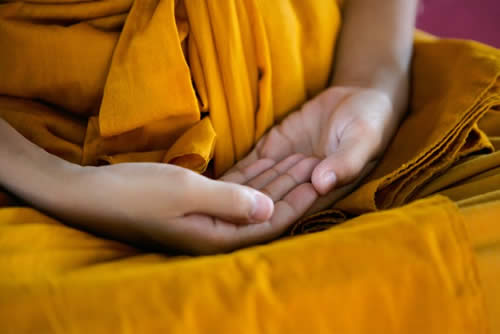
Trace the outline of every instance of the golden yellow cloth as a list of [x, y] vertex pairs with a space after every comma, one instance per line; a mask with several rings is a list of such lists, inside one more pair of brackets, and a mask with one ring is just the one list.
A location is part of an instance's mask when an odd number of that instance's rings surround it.
[[138, 161], [171, 162], [203, 173], [214, 153], [214, 174], [219, 175], [248, 153], [254, 143], [275, 121], [319, 92], [327, 86], [332, 66], [335, 41], [340, 25], [340, 11], [335, 1], [315, 2], [292, 0], [278, 2], [261, 0], [233, 1], [180, 1], [110, 0], [77, 2], [60, 0], [19, 2], [0, 5], [0, 50], [6, 50], [0, 54], [0, 95], [34, 100], [39, 99], [58, 109], [79, 116], [82, 120], [69, 118], [54, 110], [47, 119], [38, 115], [47, 113], [45, 106], [34, 105], [28, 109], [24, 101], [0, 100], [0, 115], [45, 149], [77, 163], [92, 164]]
[[485, 193], [500, 188], [500, 183], [485, 182], [470, 185], [475, 191], [460, 195], [452, 193], [459, 189], [450, 190], [446, 188], [475, 175], [500, 166], [500, 156], [496, 153], [492, 153], [499, 141], [500, 115], [500, 50], [474, 42], [454, 40], [439, 40], [423, 37], [417, 33], [414, 56], [412, 63], [410, 109], [406, 117], [378, 165], [358, 189], [335, 205], [335, 209], [307, 218], [294, 227], [295, 231], [317, 230], [338, 222], [345, 220], [347, 216], [400, 206], [412, 200], [441, 192], [454, 200], [464, 199], [473, 194]]
[[[411, 111], [380, 163], [360, 188], [336, 205], [337, 210], [322, 213], [299, 224], [294, 231], [306, 231], [343, 220], [347, 216], [403, 205], [413, 199], [440, 193], [458, 201], [459, 208], [446, 197], [432, 197], [392, 210], [365, 214], [322, 233], [300, 236], [224, 255], [198, 258], [150, 254], [70, 228], [32, 208], [16, 206], [0, 208], [0, 329], [2, 333], [39, 332], [102, 332], [237, 333], [283, 332], [484, 333], [498, 329], [498, 290], [494, 283], [499, 271], [492, 263], [498, 258], [500, 237], [495, 218], [500, 214], [499, 193], [489, 186], [498, 180], [497, 147], [500, 127], [498, 89], [500, 51], [476, 43], [425, 39], [415, 42]], [[0, 115], [34, 143], [72, 162], [88, 164], [146, 161], [171, 162], [203, 172], [214, 154], [214, 175], [220, 174], [248, 152], [258, 137], [283, 116], [327, 86], [341, 14], [334, 1], [203, 1], [145, 1], [115, 0], [87, 1], [37, 0], [0, 4]]]
[[[462, 211], [465, 217], [465, 221], [469, 236], [475, 251], [481, 284], [483, 288], [487, 314], [489, 318], [489, 326], [491, 333], [500, 333], [500, 317], [498, 317], [500, 306], [500, 286], [498, 283], [500, 275], [500, 225], [499, 221], [500, 211], [500, 196], [497, 196], [495, 201], [491, 195], [487, 202], [479, 203], [475, 203], [464, 207]], [[479, 197], [484, 197], [484, 195], [479, 195]]]
[[350, 333], [378, 332], [383, 333], [486, 333], [486, 320], [478, 278], [460, 212], [453, 203], [443, 197], [435, 197], [411, 205], [405, 208], [362, 216], [344, 225], [324, 232], [302, 236], [224, 255], [205, 257], [170, 257], [140, 252], [118, 243], [97, 238], [65, 226], [30, 208], [7, 208], [0, 210], [0, 267], [3, 273], [0, 277], [0, 323], [4, 333], [38, 332], [87, 333], [131, 332], [206, 333], [329, 333], [333, 332]]

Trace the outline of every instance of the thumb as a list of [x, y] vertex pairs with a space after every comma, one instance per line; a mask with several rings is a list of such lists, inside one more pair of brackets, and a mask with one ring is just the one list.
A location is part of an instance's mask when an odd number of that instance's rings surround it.
[[208, 179], [201, 176], [200, 180], [196, 180], [188, 194], [189, 201], [194, 204], [194, 208], [191, 213], [198, 213], [205, 214], [225, 220], [234, 223], [255, 223], [264, 222], [270, 219], [273, 213], [274, 207], [273, 201], [266, 195], [249, 187], [233, 183]]
[[317, 165], [312, 174], [312, 183], [315, 189], [323, 196], [333, 189], [349, 183], [355, 180], [361, 173], [365, 167], [375, 155], [377, 146], [368, 140], [363, 140], [361, 136], [353, 139], [344, 140], [338, 148]]

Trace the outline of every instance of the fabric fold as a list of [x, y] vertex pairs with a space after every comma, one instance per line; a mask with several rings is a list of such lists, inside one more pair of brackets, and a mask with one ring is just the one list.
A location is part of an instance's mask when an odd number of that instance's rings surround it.
[[186, 38], [188, 27], [187, 23], [178, 22], [175, 14], [176, 5], [174, 0], [152, 1], [137, 0], [133, 4], [114, 52], [109, 73], [107, 78], [99, 114], [100, 134], [105, 137], [113, 136], [139, 128], [155, 121], [159, 121], [174, 116], [190, 116], [195, 123], [200, 117], [194, 90], [192, 86], [190, 71], [185, 59], [181, 45], [182, 41]]
[[[401, 208], [366, 215], [324, 232], [289, 239], [224, 255], [207, 257], [171, 257], [143, 252], [69, 228], [31, 208], [0, 209], [0, 266], [2, 273], [0, 280], [0, 324], [9, 324], [6, 332], [27, 332], [35, 328], [40, 333], [56, 331], [78, 333], [167, 331], [171, 333], [258, 333], [263, 332], [282, 333], [331, 332], [354, 333], [372, 332], [389, 333], [487, 333], [487, 322], [477, 269], [465, 229], [462, 214], [450, 200], [439, 196], [419, 201]], [[20, 240], [33, 239], [28, 248]]]
[[[465, 147], [472, 151], [467, 145], [467, 140], [474, 126], [484, 114], [494, 107], [500, 105], [500, 97], [497, 90], [500, 71], [500, 56], [498, 50], [478, 43], [448, 40], [416, 42], [412, 70], [412, 91], [410, 111], [380, 163], [366, 184], [353, 194], [338, 204], [339, 208], [356, 212], [369, 211], [401, 205], [410, 199], [415, 190], [426, 183], [434, 176], [449, 168], [461, 156], [460, 152]], [[480, 141], [475, 144], [475, 150], [492, 149], [488, 142]]]
[[[475, 258], [487, 253], [471, 249], [467, 232], [494, 246], [498, 239], [494, 217], [500, 216], [499, 196], [500, 180], [498, 153], [492, 151], [500, 147], [499, 51], [476, 43], [428, 38], [416, 40], [412, 74], [411, 110], [376, 169], [359, 188], [330, 209], [305, 218], [290, 230], [294, 234], [322, 231], [336, 223], [346, 222], [323, 232], [289, 238], [218, 256], [191, 257], [149, 253], [68, 227], [0, 190], [0, 327], [3, 332], [107, 332], [232, 333], [286, 332], [487, 333], [482, 291], [495, 294], [495, 272], [479, 271], [486, 285], [481, 286]], [[219, 2], [182, 0], [111, 0], [93, 1], [35, 0], [0, 3], [0, 116], [38, 146], [69, 161], [89, 165], [130, 162], [160, 162], [180, 165], [202, 173], [213, 160], [214, 175], [220, 175], [248, 150], [269, 127], [328, 85], [341, 18], [336, 1], [280, 1], [252, 0]], [[491, 256], [478, 259], [483, 268], [497, 258]], [[493, 313], [499, 304], [487, 298], [487, 305]]]
[[206, 117], [184, 133], [171, 147], [163, 158], [163, 162], [170, 163], [186, 168], [202, 174], [207, 168], [209, 163], [213, 156], [216, 140], [216, 134], [211, 123], [210, 118]]
[[[229, 1], [221, 3], [202, 1], [163, 0], [71, 1], [54, 0], [9, 2], [0, 5], [0, 49], [9, 51], [0, 54], [0, 71], [5, 79], [0, 82], [0, 95], [39, 100], [48, 106], [89, 120], [80, 163], [86, 165], [141, 161], [162, 162], [158, 152], [168, 152], [184, 132], [208, 116], [218, 138], [215, 142], [211, 175], [219, 176], [250, 151], [255, 143], [273, 124], [327, 86], [333, 62], [335, 45], [341, 22], [340, 11], [336, 1], [305, 3], [293, 0], [272, 4], [261, 0]], [[165, 134], [161, 143], [154, 129], [165, 128]], [[211, 151], [213, 142], [208, 137], [203, 151]], [[186, 149], [181, 155], [197, 155]]]
[[[418, 197], [420, 193], [428, 195], [437, 191], [429, 191], [429, 184], [444, 173], [456, 163], [473, 154], [494, 152], [494, 147], [487, 136], [478, 125], [483, 117], [500, 106], [500, 51], [491, 47], [470, 41], [423, 39], [418, 38], [415, 43], [414, 59], [412, 65], [412, 92], [409, 112], [375, 170], [363, 182], [361, 186], [336, 204], [330, 214], [330, 225], [342, 222], [346, 218], [339, 218], [339, 212], [355, 215], [403, 205]], [[328, 219], [313, 217], [304, 218], [293, 230], [298, 231], [314, 230], [328, 226]]]

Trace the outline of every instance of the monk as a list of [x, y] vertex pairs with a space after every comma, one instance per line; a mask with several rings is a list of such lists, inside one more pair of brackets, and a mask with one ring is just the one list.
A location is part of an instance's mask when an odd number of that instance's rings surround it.
[[[3, 120], [1, 127], [2, 159], [1, 178], [3, 186], [36, 207], [52, 214], [75, 226], [130, 242], [155, 243], [165, 247], [204, 253], [220, 252], [276, 238], [291, 224], [303, 215], [320, 197], [343, 185], [354, 181], [370, 161], [383, 151], [393, 134], [406, 109], [408, 90], [408, 71], [411, 54], [416, 1], [392, 1], [376, 6], [377, 15], [373, 15], [373, 9], [363, 1], [354, 1], [348, 12], [337, 54], [337, 62], [332, 86], [289, 115], [260, 140], [258, 147], [232, 171], [217, 181], [196, 174], [186, 169], [166, 164], [120, 164], [96, 167], [73, 164], [41, 150], [19, 134]], [[323, 76], [328, 77], [330, 69], [325, 66]], [[218, 134], [218, 141], [227, 140]], [[16, 7], [15, 3], [3, 7]], [[163, 96], [168, 100], [168, 92]]]
[[[472, 204], [489, 202], [481, 227], [496, 228], [489, 217], [499, 210], [493, 188], [487, 200], [467, 187], [468, 177], [489, 178], [494, 174], [496, 108], [499, 104], [495, 49], [449, 41], [441, 44], [429, 36], [413, 42], [417, 0], [281, 1], [221, 1], [125, 0], [75, 2], [71, 1], [10, 1], [0, 6], [0, 181], [5, 199], [0, 218], [10, 236], [0, 246], [8, 255], [0, 264], [17, 285], [15, 290], [0, 287], [15, 302], [13, 332], [34, 330], [22, 321], [24, 315], [48, 331], [67, 330], [78, 332], [91, 330], [82, 319], [55, 320], [63, 309], [56, 306], [45, 317], [34, 301], [53, 300], [46, 277], [62, 277], [55, 286], [89, 315], [101, 331], [112, 330], [110, 319], [93, 314], [97, 301], [115, 292], [112, 284], [129, 275], [149, 275], [148, 260], [132, 262], [138, 251], [102, 238], [115, 240], [144, 249], [183, 254], [218, 254], [275, 240], [291, 229], [313, 232], [360, 215], [358, 228], [355, 219], [332, 232], [332, 244], [324, 237], [316, 242], [290, 240], [290, 254], [308, 254], [294, 265], [307, 273], [326, 268], [320, 261], [332, 250], [338, 250], [337, 270], [319, 275], [318, 287], [329, 281], [355, 281], [346, 266], [354, 257], [366, 262], [356, 277], [376, 277], [359, 286], [359, 301], [379, 288], [393, 293], [385, 319], [399, 318], [390, 313], [400, 308], [405, 290], [413, 304], [435, 302], [417, 310], [401, 309], [399, 319], [432, 319], [427, 327], [411, 326], [416, 331], [487, 332], [486, 314], [495, 308], [494, 272], [480, 269], [489, 310], [485, 312], [471, 248], [497, 238], [470, 227], [471, 249], [463, 227], [478, 216]], [[7, 240], [27, 240], [27, 249], [37, 249], [21, 226], [34, 221], [43, 223], [40, 240], [53, 240], [41, 247], [46, 251], [65, 239], [61, 223], [90, 233], [99, 246], [81, 262], [110, 261], [121, 269], [104, 268], [100, 275], [65, 276], [63, 268], [78, 263], [78, 255], [68, 250], [68, 261], [47, 255], [47, 266], [36, 273], [13, 264], [21, 252]], [[212, 264], [221, 272], [234, 270], [234, 261], [243, 268], [260, 268], [258, 295], [277, 296], [292, 303], [295, 294], [273, 287], [261, 258], [267, 258], [286, 278], [287, 252], [270, 247], [268, 253], [252, 248], [246, 257], [214, 257]], [[477, 63], [489, 74], [471, 83], [454, 79], [455, 72], [443, 59], [461, 53], [461, 69]], [[419, 264], [406, 269], [420, 278], [399, 291], [390, 275], [398, 264], [415, 262]], [[122, 331], [164, 328], [142, 318]], [[208, 281], [218, 272], [199, 262], [192, 268]], [[423, 203], [372, 216], [363, 214], [401, 206], [423, 197]], [[171, 276], [164, 281], [174, 285], [176, 273], [190, 277], [181, 265], [163, 273]], [[87, 285], [97, 298], [87, 300], [70, 282]], [[376, 322], [355, 303], [344, 309], [359, 313], [359, 319]], [[178, 302], [194, 307], [188, 295], [194, 285], [187, 284]], [[442, 193], [467, 209], [463, 212], [448, 199], [427, 197]], [[432, 317], [447, 304], [440, 326]], [[110, 278], [106, 289], [99, 289], [101, 276]], [[465, 179], [467, 188], [454, 191], [454, 186]], [[422, 80], [424, 71], [435, 74], [434, 80]], [[460, 163], [468, 163], [470, 174], [463, 174]], [[246, 280], [235, 274], [233, 284]], [[316, 289], [312, 295], [320, 299], [323, 293]], [[122, 309], [110, 301], [110, 310]], [[72, 240], [87, 240], [87, 233]], [[386, 243], [372, 246], [379, 237]], [[299, 333], [309, 327], [292, 327]], [[426, 260], [414, 260], [416, 252]], [[422, 285], [428, 294], [416, 292]], [[67, 312], [69, 318], [82, 312]], [[381, 331], [389, 322], [379, 322]], [[230, 310], [221, 303], [220, 312]], [[98, 249], [110, 251], [110, 258]], [[395, 247], [385, 254], [384, 247]]]

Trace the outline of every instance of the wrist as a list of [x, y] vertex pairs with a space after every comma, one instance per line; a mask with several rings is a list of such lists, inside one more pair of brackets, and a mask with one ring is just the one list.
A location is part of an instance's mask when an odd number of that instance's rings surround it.
[[409, 71], [394, 64], [392, 65], [379, 66], [376, 70], [369, 71], [369, 73], [359, 73], [356, 71], [348, 71], [336, 72], [331, 83], [334, 86], [348, 86], [379, 90], [386, 93], [390, 96], [393, 97], [401, 83], [408, 83]]
[[25, 200], [41, 208], [46, 209], [54, 203], [59, 194], [65, 194], [65, 188], [70, 187], [68, 181], [73, 178], [80, 166], [68, 162], [48, 153], [28, 140], [11, 127], [6, 121], [0, 118], [0, 184], [13, 193]]
[[406, 109], [408, 100], [409, 82], [409, 75], [408, 70], [396, 64], [389, 64], [384, 66], [380, 66], [377, 70], [371, 71], [369, 75], [358, 73], [336, 73], [332, 81], [332, 86], [345, 86], [356, 87], [375, 90], [383, 94], [387, 95], [392, 103], [394, 112], [399, 113], [403, 113]]

